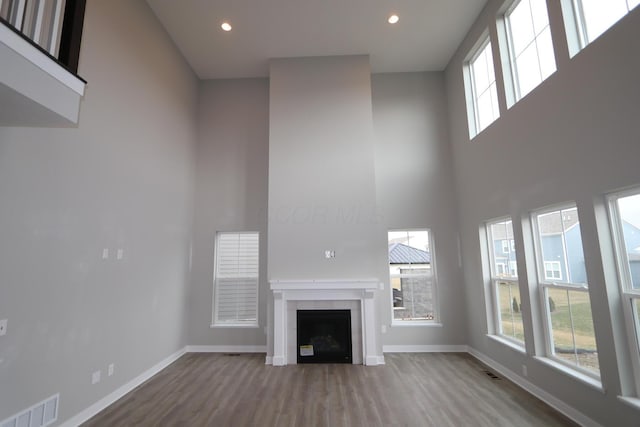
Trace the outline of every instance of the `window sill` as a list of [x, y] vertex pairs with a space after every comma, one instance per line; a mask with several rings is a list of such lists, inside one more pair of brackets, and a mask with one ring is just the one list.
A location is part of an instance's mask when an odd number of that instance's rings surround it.
[[601, 381], [588, 375], [578, 371], [570, 368], [561, 363], [555, 361], [547, 357], [538, 356], [534, 356], [534, 359], [542, 363], [555, 369], [568, 376], [581, 382], [599, 392], [604, 393], [604, 389], [602, 385]]
[[259, 328], [259, 324], [236, 324], [228, 323], [230, 324], [223, 323], [221, 324], [212, 324], [211, 323], [210, 328]]
[[507, 338], [497, 335], [487, 334], [486, 336], [491, 339], [499, 343], [508, 347], [513, 350], [518, 352], [522, 354], [526, 354], [526, 350], [524, 346], [519, 344], [516, 342]]
[[623, 396], [617, 396], [618, 400], [622, 401], [624, 403], [634, 409], [639, 410], [640, 410], [640, 398]]
[[405, 321], [395, 320], [391, 322], [391, 327], [410, 327], [414, 326], [427, 327], [443, 327], [442, 323], [431, 321], [410, 321], [412, 320]]

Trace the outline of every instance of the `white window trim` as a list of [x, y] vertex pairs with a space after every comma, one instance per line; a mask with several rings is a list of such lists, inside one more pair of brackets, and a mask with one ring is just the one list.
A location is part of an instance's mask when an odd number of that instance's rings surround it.
[[[432, 229], [428, 228], [411, 228], [409, 229], [391, 229], [387, 232], [404, 232], [427, 231], [429, 236], [429, 247], [431, 259], [430, 263], [431, 267], [433, 284], [433, 308], [434, 314], [433, 319], [429, 320], [421, 319], [414, 320], [410, 319], [396, 319], [393, 311], [397, 308], [393, 306], [393, 288], [391, 285], [392, 279], [398, 277], [426, 277], [426, 274], [404, 273], [406, 274], [389, 274], [389, 295], [388, 299], [391, 310], [391, 326], [443, 326], [440, 322], [440, 311], [436, 261], [436, 256], [434, 246], [434, 235]], [[389, 262], [387, 262], [387, 270], [389, 270]], [[405, 307], [398, 307], [399, 310]]]
[[[640, 330], [636, 330], [636, 320], [633, 305], [634, 299], [640, 299], [640, 290], [633, 290], [631, 286], [632, 282], [629, 266], [629, 262], [623, 236], [623, 226], [621, 216], [618, 207], [618, 199], [639, 194], [640, 194], [640, 188], [633, 189], [614, 193], [607, 196], [609, 219], [614, 246], [615, 259], [619, 285], [619, 289], [623, 303], [623, 312], [624, 316], [628, 350], [631, 357], [636, 396], [640, 396]], [[640, 317], [640, 313], [636, 314]]]
[[230, 231], [224, 231], [220, 232], [216, 232], [214, 246], [214, 263], [213, 276], [212, 315], [211, 328], [259, 328], [259, 304], [260, 306], [259, 293], [260, 273], [258, 268], [256, 295], [255, 320], [245, 321], [236, 320], [222, 321], [218, 319], [217, 307], [218, 295], [218, 287], [216, 283], [216, 275], [218, 268], [218, 239], [220, 235], [227, 234], [256, 234], [258, 237], [258, 252], [260, 249], [260, 233], [256, 231], [242, 231], [238, 232]]
[[[553, 343], [553, 338], [549, 304], [547, 294], [547, 288], [562, 289], [573, 291], [583, 291], [588, 293], [590, 299], [588, 288], [588, 284], [564, 283], [559, 283], [547, 280], [542, 280], [545, 276], [539, 228], [537, 216], [553, 212], [577, 208], [576, 203], [567, 203], [565, 204], [557, 205], [533, 211], [530, 216], [532, 227], [535, 252], [536, 268], [538, 280], [537, 286], [541, 305], [543, 312], [539, 313], [541, 322], [543, 325], [545, 340], [545, 358], [555, 362], [548, 365], [552, 366], [561, 365], [567, 368], [564, 372], [574, 376], [579, 379], [586, 376], [600, 382], [602, 378], [597, 373], [570, 363], [556, 356]], [[566, 245], [563, 235], [563, 247]], [[535, 318], [534, 316], [534, 323], [538, 323]], [[592, 323], [593, 321], [593, 309], [592, 311]], [[569, 263], [565, 261], [565, 266]]]
[[[486, 232], [489, 260], [490, 282], [491, 302], [492, 300], [491, 314], [494, 324], [494, 330], [492, 335], [500, 338], [521, 349], [525, 349], [525, 342], [518, 340], [511, 336], [503, 334], [500, 312], [500, 307], [498, 285], [500, 282], [504, 282], [514, 284], [519, 287], [519, 280], [517, 276], [517, 260], [509, 260], [508, 264], [496, 262], [496, 257], [494, 243], [491, 228], [493, 224], [510, 221], [512, 225], [512, 230], [514, 225], [512, 217], [504, 217], [485, 222], [485, 234]], [[515, 263], [516, 267], [516, 276], [508, 278], [500, 277], [495, 267], [498, 264], [504, 264], [506, 273], [511, 271], [511, 263]], [[503, 252], [505, 241], [509, 247], [509, 239], [502, 239]]]

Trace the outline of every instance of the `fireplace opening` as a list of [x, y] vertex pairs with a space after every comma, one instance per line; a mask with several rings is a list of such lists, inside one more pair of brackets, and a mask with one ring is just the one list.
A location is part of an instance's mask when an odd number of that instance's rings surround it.
[[350, 310], [297, 310], [297, 363], [352, 363], [351, 318]]

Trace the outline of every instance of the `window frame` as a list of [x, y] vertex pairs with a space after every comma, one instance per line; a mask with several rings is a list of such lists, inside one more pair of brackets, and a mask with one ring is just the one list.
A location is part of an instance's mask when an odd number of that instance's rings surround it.
[[[502, 74], [509, 75], [505, 80], [505, 84], [507, 91], [507, 100], [509, 108], [534, 91], [545, 81], [552, 75], [557, 72], [558, 66], [555, 56], [555, 47], [553, 43], [553, 34], [551, 34], [551, 21], [548, 6], [545, 0], [537, 0], [544, 2], [547, 15], [547, 24], [552, 42], [551, 47], [554, 58], [554, 71], [546, 77], [542, 77], [542, 70], [540, 69], [541, 77], [541, 81], [524, 95], [521, 93], [520, 74], [517, 68], [516, 57], [511, 24], [509, 17], [516, 8], [524, 1], [530, 0], [513, 0], [505, 5], [502, 9], [501, 16], [498, 18], [499, 28], [503, 33], [501, 40], [506, 44], [506, 49], [507, 54], [503, 57], [503, 62], [508, 62], [502, 66], [507, 72]], [[541, 68], [540, 56], [537, 45], [537, 40], [540, 35], [534, 33], [534, 37], [530, 43], [536, 43], [536, 53], [538, 69]]]
[[627, 347], [631, 357], [636, 396], [640, 396], [640, 329], [637, 325], [640, 321], [640, 312], [636, 312], [634, 301], [640, 301], [640, 289], [634, 291], [632, 281], [624, 235], [622, 220], [618, 204], [619, 199], [640, 194], [640, 187], [635, 187], [627, 190], [611, 193], [606, 196], [609, 225], [612, 234], [615, 258], [616, 272], [618, 278], [620, 295], [623, 302], [623, 314], [625, 321], [625, 331], [627, 339]]
[[[260, 232], [256, 231], [217, 231], [215, 235], [214, 248], [214, 254], [213, 277], [212, 284], [213, 288], [212, 297], [212, 315], [211, 328], [227, 327], [234, 328], [259, 328], [259, 312], [260, 300], [259, 296], [260, 280]], [[219, 294], [218, 278], [219, 256], [221, 252], [219, 248], [220, 236], [225, 235], [244, 235], [252, 234], [257, 237], [258, 264], [255, 278], [256, 282], [255, 296], [256, 300], [255, 307], [255, 319], [249, 320], [220, 320], [218, 317], [219, 307], [218, 303], [220, 299]]]
[[[495, 73], [494, 48], [489, 32], [485, 30], [467, 56], [463, 64], [463, 69], [465, 77], [466, 87], [467, 110], [470, 140], [474, 138], [493, 123], [500, 118], [501, 113], [497, 90], [498, 80]], [[474, 63], [481, 55], [487, 46], [490, 46], [491, 54], [491, 59], [493, 66], [493, 79], [486, 90], [491, 90], [491, 86], [494, 85], [496, 93], [496, 115], [492, 121], [482, 128], [480, 124], [480, 117], [478, 101], [479, 97], [477, 91], [474, 69]]]
[[[489, 279], [492, 305], [490, 314], [494, 322], [493, 335], [506, 340], [510, 343], [524, 349], [526, 344], [526, 337], [521, 341], [517, 339], [513, 336], [507, 335], [503, 331], [498, 288], [501, 283], [507, 283], [511, 286], [515, 285], [519, 290], [520, 286], [520, 282], [518, 274], [517, 259], [512, 260], [508, 259], [506, 263], [496, 261], [496, 257], [492, 229], [492, 225], [504, 222], [511, 222], [512, 232], [513, 232], [514, 221], [511, 216], [506, 216], [487, 221], [484, 225], [485, 229], [488, 252], [489, 270], [490, 275]], [[502, 277], [496, 268], [499, 263], [505, 266], [504, 273]], [[515, 275], [512, 277], [505, 277], [511, 274], [512, 268], [512, 263], [515, 263]], [[510, 245], [509, 238], [502, 240], [501, 246], [504, 248], [504, 242]], [[522, 305], [522, 296], [519, 304]], [[513, 300], [510, 295], [509, 301]], [[524, 319], [523, 321], [523, 330], [524, 332]]]
[[[579, 218], [579, 211], [576, 203], [565, 203], [531, 211], [530, 218], [533, 235], [535, 261], [537, 277], [538, 293], [543, 310], [541, 314], [541, 323], [543, 324], [544, 338], [545, 357], [567, 368], [567, 371], [571, 373], [575, 372], [596, 380], [601, 382], [601, 375], [593, 371], [578, 365], [570, 363], [556, 355], [555, 350], [548, 290], [553, 289], [575, 292], [585, 292], [590, 301], [591, 299], [588, 286], [588, 283], [576, 283], [566, 282], [560, 283], [545, 279], [544, 262], [540, 230], [538, 220], [538, 216], [554, 212], [575, 209]], [[593, 311], [591, 308], [591, 321], [595, 323], [593, 319]], [[566, 248], [566, 243], [563, 235], [563, 247]], [[597, 349], [597, 340], [594, 329], [594, 335]], [[564, 255], [566, 258], [566, 249], [563, 249]], [[565, 259], [566, 266], [568, 264]]]
[[438, 285], [437, 274], [436, 259], [434, 241], [434, 236], [431, 228], [411, 228], [409, 229], [391, 229], [387, 230], [387, 242], [389, 232], [417, 232], [426, 231], [428, 235], [430, 254], [431, 259], [430, 264], [433, 285], [432, 293], [433, 319], [395, 319], [395, 311], [399, 309], [405, 309], [405, 307], [394, 307], [392, 279], [397, 278], [425, 277], [428, 275], [419, 273], [415, 274], [407, 273], [401, 274], [391, 274], [390, 269], [391, 264], [387, 256], [387, 269], [389, 276], [389, 301], [391, 310], [391, 326], [409, 326], [413, 325], [418, 326], [427, 326], [440, 325], [440, 311]]

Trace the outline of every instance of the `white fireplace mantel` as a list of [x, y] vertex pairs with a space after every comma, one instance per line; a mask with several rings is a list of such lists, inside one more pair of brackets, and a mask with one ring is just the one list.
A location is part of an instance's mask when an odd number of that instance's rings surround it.
[[360, 280], [348, 279], [338, 279], [336, 280], [271, 280], [270, 285], [274, 298], [274, 329], [273, 333], [274, 351], [272, 361], [273, 366], [282, 366], [288, 364], [288, 331], [287, 306], [289, 302], [302, 301], [358, 301], [360, 306], [362, 337], [362, 359], [364, 364], [368, 366], [384, 363], [377, 350], [376, 333], [375, 292], [381, 288], [381, 283], [376, 279], [364, 279]]

